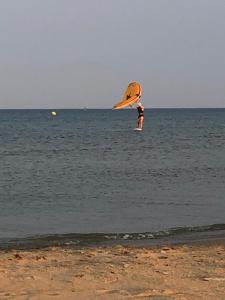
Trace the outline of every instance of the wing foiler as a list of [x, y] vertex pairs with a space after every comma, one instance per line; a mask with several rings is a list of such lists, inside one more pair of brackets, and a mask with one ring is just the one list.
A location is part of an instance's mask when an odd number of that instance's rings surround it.
[[131, 105], [138, 101], [141, 96], [141, 92], [142, 92], [140, 84], [136, 82], [131, 82], [128, 86], [124, 94], [122, 101], [121, 101], [115, 105], [114, 105], [113, 109], [121, 109], [123, 108]]

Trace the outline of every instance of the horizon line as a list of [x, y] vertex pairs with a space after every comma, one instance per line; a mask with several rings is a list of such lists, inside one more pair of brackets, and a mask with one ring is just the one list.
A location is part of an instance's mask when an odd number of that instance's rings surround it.
[[[0, 110], [101, 110], [99, 109], [106, 110], [113, 110], [113, 108], [103, 107], [93, 107], [87, 108], [89, 107], [69, 108], [62, 108], [64, 107], [56, 108], [38, 108], [36, 107], [32, 108], [28, 108], [24, 107], [26, 108], [0, 108]], [[206, 107], [202, 106], [204, 107], [145, 107], [145, 109], [225, 109], [225, 105], [224, 107]], [[129, 110], [129, 108], [124, 108], [122, 109], [118, 109], [121, 110]]]

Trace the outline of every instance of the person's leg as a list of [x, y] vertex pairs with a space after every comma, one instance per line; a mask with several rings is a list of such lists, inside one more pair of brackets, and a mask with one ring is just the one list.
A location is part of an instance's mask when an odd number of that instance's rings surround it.
[[140, 120], [140, 128], [143, 128], [144, 118], [145, 117], [141, 117]]
[[137, 128], [140, 128], [141, 117], [139, 117], [138, 120], [137, 124]]
[[137, 127], [142, 129], [143, 125], [144, 117], [142, 116], [138, 118], [138, 122]]

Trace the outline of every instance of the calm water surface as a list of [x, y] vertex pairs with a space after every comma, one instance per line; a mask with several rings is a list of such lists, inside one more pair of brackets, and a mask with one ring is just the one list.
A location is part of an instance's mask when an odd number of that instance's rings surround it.
[[167, 232], [172, 228], [184, 228], [208, 226], [225, 223], [225, 109], [154, 109], [145, 111], [144, 132], [135, 132], [137, 112], [132, 110], [113, 111], [109, 110], [59, 110], [57, 117], [51, 117], [49, 110], [0, 110], [0, 239], [21, 238], [38, 235], [59, 234], [138, 233]]

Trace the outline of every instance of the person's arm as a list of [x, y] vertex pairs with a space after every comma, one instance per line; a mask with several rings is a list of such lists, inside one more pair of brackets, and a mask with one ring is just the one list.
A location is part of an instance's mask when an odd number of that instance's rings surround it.
[[136, 107], [135, 107], [131, 104], [128, 106], [132, 109], [136, 109]]

